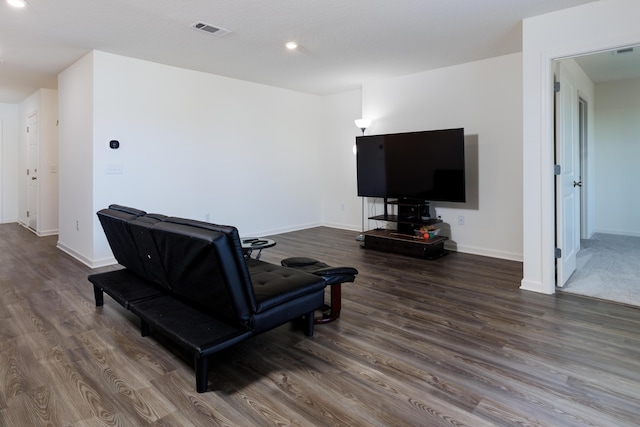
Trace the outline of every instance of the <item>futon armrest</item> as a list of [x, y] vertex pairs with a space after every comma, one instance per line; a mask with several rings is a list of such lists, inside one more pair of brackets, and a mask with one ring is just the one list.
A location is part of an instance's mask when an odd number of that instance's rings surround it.
[[322, 276], [333, 275], [358, 275], [358, 270], [352, 267], [327, 267], [312, 271], [312, 273], [316, 275]]
[[327, 285], [332, 285], [347, 282], [355, 282], [355, 276], [358, 274], [358, 270], [352, 267], [341, 266], [335, 267], [330, 266], [325, 263], [312, 258], [304, 257], [291, 257], [281, 261], [281, 265], [313, 274], [322, 277], [325, 281]]

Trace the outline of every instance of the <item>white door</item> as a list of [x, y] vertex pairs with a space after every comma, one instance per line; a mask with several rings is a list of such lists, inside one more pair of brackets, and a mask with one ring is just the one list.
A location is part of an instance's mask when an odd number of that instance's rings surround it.
[[34, 114], [28, 117], [27, 136], [28, 149], [27, 152], [27, 213], [27, 226], [33, 230], [37, 230], [38, 203], [38, 171], [37, 167], [38, 163], [38, 154], [37, 115]]
[[556, 92], [556, 163], [560, 168], [560, 174], [556, 176], [556, 247], [560, 249], [560, 254], [556, 261], [556, 284], [562, 288], [576, 268], [576, 255], [580, 248], [580, 185], [579, 138], [579, 125], [578, 95], [572, 75], [557, 61], [556, 66], [556, 81], [560, 83], [560, 90]]

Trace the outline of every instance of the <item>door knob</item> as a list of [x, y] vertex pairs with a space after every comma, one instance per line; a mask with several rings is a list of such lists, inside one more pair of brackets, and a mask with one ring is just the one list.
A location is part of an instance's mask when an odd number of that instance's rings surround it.
[[582, 187], [582, 182], [580, 181], [574, 181], [573, 184], [574, 187]]
[[34, 180], [37, 180], [37, 177], [33, 177], [30, 179]]

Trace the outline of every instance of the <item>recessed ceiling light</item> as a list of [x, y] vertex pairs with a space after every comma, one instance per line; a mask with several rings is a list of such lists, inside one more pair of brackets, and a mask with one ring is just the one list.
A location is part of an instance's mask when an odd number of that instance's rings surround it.
[[297, 49], [298, 45], [296, 42], [290, 41], [285, 44], [286, 48], [290, 50], [294, 50]]
[[13, 7], [18, 8], [23, 8], [27, 5], [26, 1], [22, 0], [7, 0], [7, 3]]

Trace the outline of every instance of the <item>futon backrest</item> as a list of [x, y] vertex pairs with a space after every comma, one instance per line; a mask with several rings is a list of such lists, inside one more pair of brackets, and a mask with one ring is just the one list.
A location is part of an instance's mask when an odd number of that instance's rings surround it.
[[[138, 218], [140, 214], [144, 215], [143, 211], [119, 209], [119, 205], [112, 205], [107, 209], [103, 209], [98, 212], [97, 215], [102, 226], [114, 256], [119, 264], [127, 268], [140, 276], [145, 276], [146, 271], [139, 255], [137, 248], [134, 243], [130, 227], [128, 222]], [[116, 207], [114, 210], [112, 206]]]
[[108, 208], [112, 210], [114, 210], [126, 213], [137, 216], [144, 216], [148, 214], [144, 211], [139, 209], [117, 204], [111, 204]]
[[166, 273], [166, 271], [156, 244], [151, 232], [151, 228], [158, 223], [163, 221], [166, 216], [157, 214], [148, 214], [128, 221], [132, 237], [132, 244], [135, 244], [140, 261], [144, 268], [146, 274], [146, 278], [168, 290], [172, 289], [171, 284]]
[[187, 219], [169, 217], [151, 227], [151, 231], [174, 294], [207, 312], [246, 325], [250, 322], [253, 306], [247, 290], [253, 292], [250, 278], [242, 252], [240, 241], [236, 227], [216, 225]]

